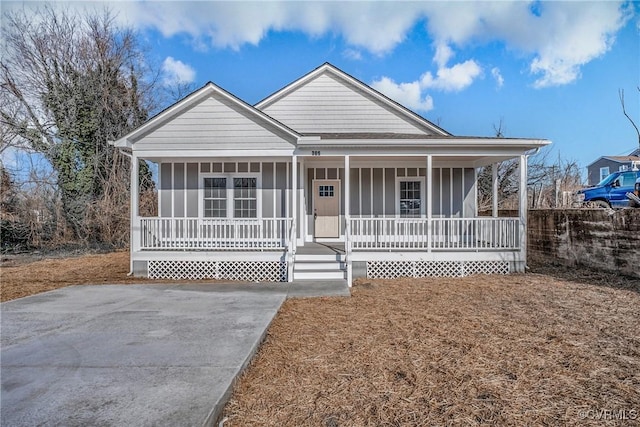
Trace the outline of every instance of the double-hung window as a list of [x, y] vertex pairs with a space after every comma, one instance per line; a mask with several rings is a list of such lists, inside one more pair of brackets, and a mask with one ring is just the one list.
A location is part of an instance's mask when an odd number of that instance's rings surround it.
[[404, 217], [411, 217], [420, 216], [421, 210], [421, 181], [400, 181], [400, 215]]
[[425, 181], [423, 177], [401, 177], [396, 180], [396, 215], [403, 217], [422, 217], [425, 213]]
[[216, 177], [212, 178], [204, 178], [204, 217], [209, 218], [223, 218], [227, 217], [227, 178], [221, 177]]
[[256, 192], [257, 178], [248, 177], [246, 178], [234, 178], [233, 183], [234, 187], [233, 192], [234, 212], [233, 216], [236, 218], [257, 218], [257, 197]]
[[255, 176], [242, 177], [236, 176], [220, 176], [216, 177], [203, 177], [203, 208], [202, 215], [206, 218], [258, 218], [258, 196], [257, 192], [258, 180]]

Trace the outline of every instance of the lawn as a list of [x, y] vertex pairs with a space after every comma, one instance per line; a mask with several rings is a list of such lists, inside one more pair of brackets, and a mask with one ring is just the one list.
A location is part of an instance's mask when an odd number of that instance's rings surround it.
[[481, 276], [453, 279], [358, 280], [350, 298], [299, 299], [286, 301], [271, 326], [261, 349], [236, 385], [233, 395], [225, 409], [225, 426], [292, 426], [517, 425], [640, 425], [640, 281], [607, 275], [577, 275], [563, 268], [543, 274]]

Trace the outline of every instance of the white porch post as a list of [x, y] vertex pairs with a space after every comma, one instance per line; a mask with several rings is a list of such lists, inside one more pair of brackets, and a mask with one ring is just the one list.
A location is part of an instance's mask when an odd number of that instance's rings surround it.
[[350, 214], [350, 158], [349, 154], [344, 156], [345, 182], [345, 197], [344, 210], [345, 220], [349, 218]]
[[133, 272], [133, 253], [140, 251], [140, 230], [139, 207], [139, 160], [135, 153], [132, 153], [130, 171], [131, 169], [130, 194], [130, 250], [131, 254], [130, 259], [130, 271]]
[[345, 249], [347, 269], [347, 278], [348, 286], [351, 287], [353, 278], [351, 254], [351, 243], [350, 212], [350, 156], [345, 154], [344, 159], [345, 192], [344, 212], [345, 222]]
[[425, 190], [426, 194], [427, 228], [427, 251], [431, 253], [432, 247], [432, 205], [433, 207], [432, 192], [433, 186], [432, 182], [433, 178], [432, 167], [432, 155], [427, 155], [426, 176], [425, 178], [426, 186]]
[[492, 166], [492, 216], [495, 218], [499, 216], [498, 209], [498, 163], [493, 163]]
[[520, 233], [520, 248], [522, 255], [522, 259], [526, 264], [527, 244], [527, 207], [528, 203], [527, 190], [527, 156], [521, 154], [519, 164], [520, 179], [519, 188], [519, 211]]
[[297, 221], [297, 213], [298, 209], [297, 204], [298, 180], [297, 175], [297, 156], [292, 154], [292, 201], [291, 214], [293, 223], [297, 226], [296, 219]]
[[299, 219], [299, 226], [301, 242], [303, 246], [306, 238], [307, 230], [306, 202], [305, 192], [306, 188], [306, 177], [307, 175], [305, 170], [304, 157], [300, 159], [301, 184], [299, 194], [300, 194]]
[[288, 250], [289, 255], [288, 258], [288, 282], [292, 282], [294, 278], [293, 275], [293, 265], [295, 261], [295, 249], [297, 245], [297, 230], [298, 226], [297, 221], [298, 214], [297, 197], [298, 186], [297, 177], [297, 156], [294, 154], [291, 161], [291, 174], [292, 178], [291, 193], [291, 217], [292, 223], [291, 234], [289, 235]]

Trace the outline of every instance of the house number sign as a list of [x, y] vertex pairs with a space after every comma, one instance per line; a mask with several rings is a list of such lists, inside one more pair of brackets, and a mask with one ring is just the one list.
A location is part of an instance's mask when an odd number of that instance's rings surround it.
[[318, 150], [312, 150], [312, 156], [320, 156], [321, 154], [322, 153]]

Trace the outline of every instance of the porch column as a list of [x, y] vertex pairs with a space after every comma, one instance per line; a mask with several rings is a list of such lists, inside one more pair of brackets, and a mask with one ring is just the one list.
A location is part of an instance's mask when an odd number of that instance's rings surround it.
[[495, 218], [499, 216], [498, 209], [498, 163], [493, 163], [492, 166], [492, 216]]
[[527, 206], [528, 202], [527, 193], [527, 155], [521, 155], [519, 162], [519, 175], [520, 179], [519, 188], [519, 206], [520, 238], [520, 248], [522, 255], [522, 260], [526, 262], [527, 244]]
[[344, 211], [345, 221], [348, 221], [350, 214], [350, 156], [345, 154], [344, 158], [345, 190], [345, 194]]
[[308, 224], [306, 213], [306, 199], [305, 195], [306, 185], [306, 178], [307, 174], [305, 170], [304, 156], [300, 160], [301, 183], [300, 190], [300, 206], [299, 213], [300, 235], [303, 246], [305, 241], [307, 232], [307, 222]]
[[433, 178], [432, 167], [432, 155], [427, 155], [426, 175], [425, 180], [426, 186], [425, 190], [426, 194], [426, 202], [427, 224], [427, 251], [431, 253], [432, 247], [432, 207], [433, 203], [432, 198], [432, 192], [433, 186], [432, 182]]
[[[131, 254], [140, 250], [140, 231], [139, 208], [139, 160], [135, 153], [132, 152], [130, 172], [131, 170], [130, 187], [130, 250]], [[130, 256], [130, 271], [133, 272], [133, 256]]]
[[344, 210], [345, 224], [345, 250], [347, 269], [347, 283], [350, 288], [352, 285], [352, 271], [351, 248], [351, 235], [352, 231], [350, 228], [350, 159], [349, 155], [345, 155], [344, 158], [345, 194]]
[[[291, 283], [294, 279], [293, 275], [295, 258], [295, 249], [297, 245], [297, 231], [298, 227], [297, 220], [297, 190], [298, 186], [297, 179], [297, 156], [293, 153], [291, 160], [291, 183], [290, 187], [291, 195], [291, 209], [287, 209], [290, 214], [285, 214], [285, 216], [291, 216], [291, 229], [285, 229], [287, 244], [287, 281]], [[289, 206], [287, 202], [287, 207]]]
[[297, 198], [298, 186], [297, 161], [297, 157], [294, 153], [292, 156], [292, 202], [291, 215], [293, 224], [295, 224], [296, 233], [293, 237], [294, 242], [290, 242], [294, 245], [297, 245], [297, 230], [299, 225], [297, 222], [298, 213]]

